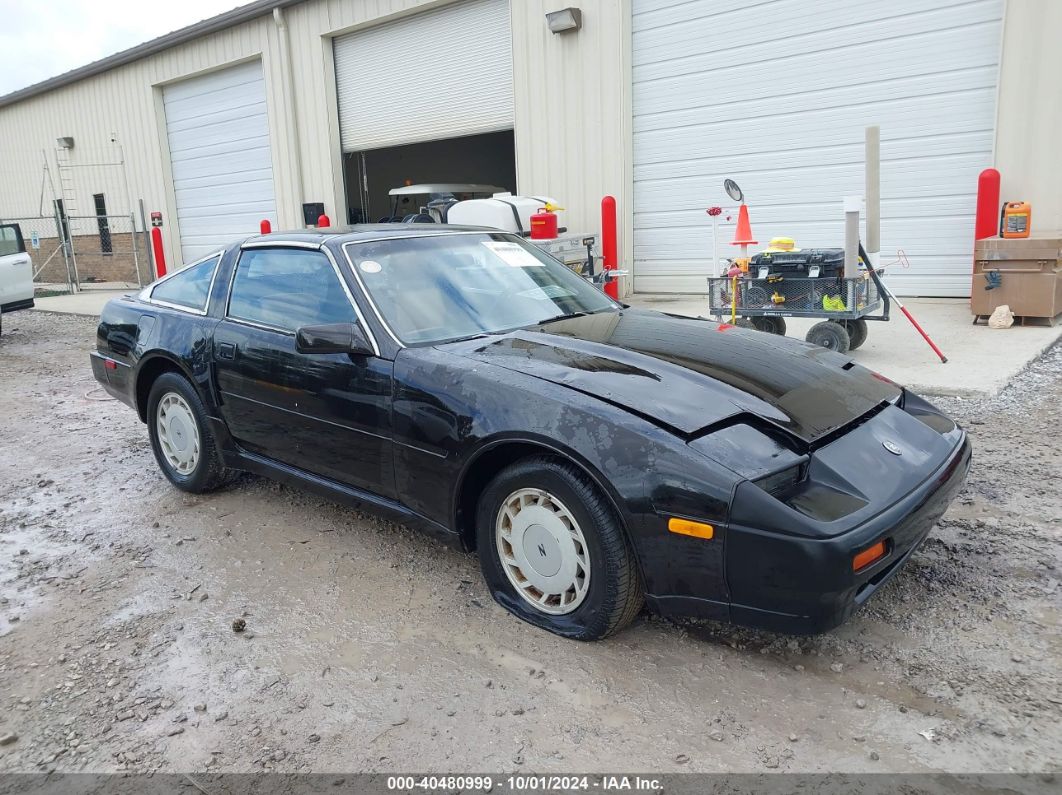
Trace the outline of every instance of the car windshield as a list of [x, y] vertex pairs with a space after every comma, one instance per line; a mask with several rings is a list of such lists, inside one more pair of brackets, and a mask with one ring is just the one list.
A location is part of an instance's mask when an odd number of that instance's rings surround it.
[[530, 326], [560, 317], [618, 310], [621, 306], [571, 270], [526, 241], [510, 234], [485, 232], [422, 236], [350, 243], [344, 246], [353, 269], [397, 337], [405, 344], [429, 344]]

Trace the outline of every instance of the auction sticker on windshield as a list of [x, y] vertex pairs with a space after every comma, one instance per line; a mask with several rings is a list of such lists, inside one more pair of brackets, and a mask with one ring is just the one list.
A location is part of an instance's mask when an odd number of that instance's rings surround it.
[[500, 241], [482, 241], [482, 245], [486, 247], [511, 267], [543, 267], [544, 263], [523, 247], [515, 243]]

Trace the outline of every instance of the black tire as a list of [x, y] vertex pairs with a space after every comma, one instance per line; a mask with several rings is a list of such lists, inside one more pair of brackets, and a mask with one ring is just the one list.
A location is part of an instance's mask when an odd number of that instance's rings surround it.
[[860, 347], [866, 341], [868, 333], [868, 329], [866, 320], [860, 318], [853, 320], [848, 320], [840, 321], [844, 326], [849, 335], [850, 339], [849, 350], [854, 350]]
[[755, 326], [751, 318], [745, 317], [737, 317], [732, 325], [742, 328], [754, 329]]
[[[232, 472], [225, 467], [204, 406], [196, 391], [184, 376], [173, 372], [166, 372], [159, 376], [152, 385], [149, 395], [146, 415], [151, 445], [158, 466], [170, 482], [181, 490], [192, 493], [203, 493], [215, 490], [230, 480]], [[182, 473], [172, 464], [163, 450], [159, 435], [158, 420], [158, 407], [163, 398], [172, 394], [179, 395], [190, 410], [194, 418], [199, 440], [199, 455], [194, 467], [190, 471]]]
[[[503, 469], [487, 486], [479, 498], [476, 515], [477, 547], [482, 572], [495, 601], [522, 620], [567, 638], [590, 641], [601, 639], [622, 629], [638, 615], [644, 602], [644, 592], [636, 561], [620, 522], [609, 504], [592, 481], [581, 470], [558, 456], [537, 456], [519, 461]], [[517, 591], [503, 567], [498, 548], [496, 522], [507, 498], [522, 489], [543, 490], [560, 501], [578, 524], [586, 543], [589, 566], [589, 581], [582, 602], [570, 612], [559, 615], [548, 613], [533, 606]]]
[[779, 316], [756, 316], [751, 318], [752, 326], [758, 330], [768, 333], [785, 336], [787, 329], [785, 319]]
[[844, 326], [837, 322], [831, 321], [824, 321], [815, 325], [807, 332], [806, 341], [839, 353], [847, 353], [850, 348], [850, 337]]

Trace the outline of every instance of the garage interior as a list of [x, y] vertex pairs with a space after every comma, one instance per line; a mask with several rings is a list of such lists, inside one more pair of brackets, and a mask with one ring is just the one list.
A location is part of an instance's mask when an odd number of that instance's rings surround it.
[[[411, 184], [450, 183], [492, 185], [516, 191], [515, 129], [512, 35], [508, 0], [465, 0], [337, 36], [332, 42], [348, 223], [375, 223], [393, 214], [388, 191]], [[446, 42], [448, 51], [462, 56], [415, 79], [396, 79], [396, 54], [436, 52], [439, 42]], [[414, 196], [396, 209], [399, 217], [417, 212], [420, 203]]]
[[[494, 132], [344, 153], [344, 174], [349, 223], [374, 223], [386, 220], [392, 215], [392, 201], [388, 194], [391, 189], [412, 184], [435, 183], [469, 183], [498, 186], [516, 192], [516, 167], [513, 129]], [[418, 212], [420, 203], [415, 197], [402, 197], [395, 213], [399, 217]]]

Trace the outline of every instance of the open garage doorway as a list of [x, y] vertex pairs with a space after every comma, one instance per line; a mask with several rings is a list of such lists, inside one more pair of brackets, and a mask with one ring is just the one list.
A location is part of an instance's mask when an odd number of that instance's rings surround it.
[[[497, 186], [516, 193], [516, 179], [514, 135], [512, 130], [501, 131], [348, 153], [344, 154], [344, 171], [349, 223], [375, 223], [390, 218], [393, 205], [387, 193], [392, 189], [409, 184], [438, 183], [468, 183]], [[403, 197], [397, 208], [398, 217], [415, 213], [420, 209], [415, 198]]]

